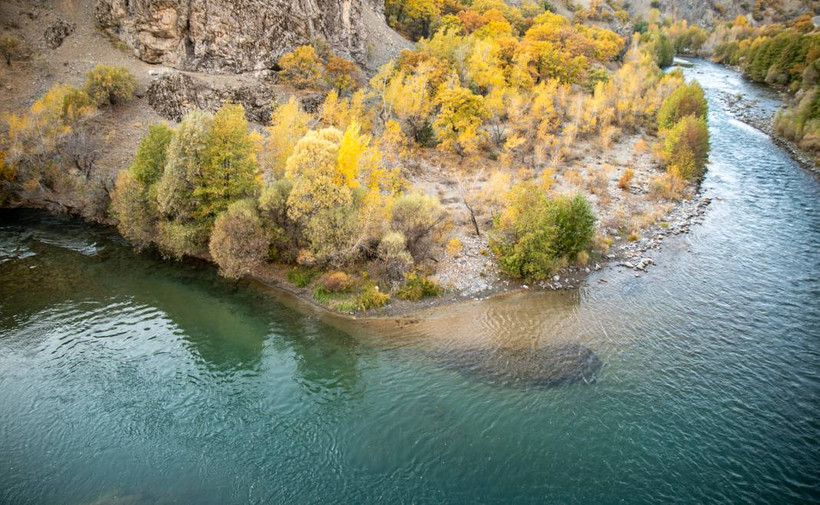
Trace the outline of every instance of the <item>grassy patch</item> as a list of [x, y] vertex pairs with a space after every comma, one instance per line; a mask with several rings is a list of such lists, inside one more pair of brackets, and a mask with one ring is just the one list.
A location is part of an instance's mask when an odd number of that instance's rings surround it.
[[316, 276], [318, 272], [312, 269], [311, 269], [297, 267], [289, 270], [286, 276], [287, 280], [296, 286], [301, 288], [305, 287], [312, 282], [312, 281]]

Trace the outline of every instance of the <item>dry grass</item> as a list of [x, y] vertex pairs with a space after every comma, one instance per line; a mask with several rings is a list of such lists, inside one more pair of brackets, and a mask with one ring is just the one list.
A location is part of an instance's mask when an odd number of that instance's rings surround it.
[[617, 182], [618, 187], [623, 190], [627, 191], [631, 188], [631, 184], [634, 177], [634, 170], [631, 168], [627, 168], [620, 177]]

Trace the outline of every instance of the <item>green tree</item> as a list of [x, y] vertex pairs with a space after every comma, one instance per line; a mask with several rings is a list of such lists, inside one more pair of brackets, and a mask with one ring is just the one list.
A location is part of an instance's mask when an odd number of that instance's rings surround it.
[[194, 217], [210, 222], [226, 209], [230, 203], [237, 200], [254, 196], [258, 188], [256, 177], [257, 166], [254, 142], [249, 133], [244, 109], [241, 104], [224, 104], [215, 115], [208, 132], [204, 156], [196, 180], [193, 196], [200, 200]]
[[186, 114], [174, 132], [167, 148], [166, 165], [157, 187], [157, 200], [159, 211], [167, 218], [183, 221], [192, 219], [197, 203], [193, 193], [199, 172], [206, 158], [206, 151], [208, 147], [210, 129], [213, 122], [213, 116], [208, 112], [196, 109]]
[[147, 186], [149, 186], [157, 182], [163, 174], [166, 164], [168, 147], [171, 141], [174, 131], [164, 124], [150, 125], [148, 133], [142, 139], [138, 148], [134, 162], [130, 169], [138, 181]]
[[664, 140], [664, 157], [667, 163], [667, 170], [678, 175], [684, 179], [691, 180], [702, 177], [708, 157], [709, 147], [709, 137], [706, 119], [689, 115], [680, 120], [672, 129], [668, 131]]
[[118, 221], [117, 228], [124, 237], [138, 249], [144, 248], [151, 244], [156, 238], [157, 215], [154, 207], [149, 200], [147, 188], [135, 175], [131, 170], [120, 172], [116, 180], [111, 197], [111, 213]]
[[708, 111], [708, 105], [702, 88], [697, 82], [693, 81], [691, 83], [682, 85], [675, 89], [663, 102], [657, 114], [658, 126], [661, 129], [668, 129], [674, 126], [683, 118], [690, 115], [699, 118], [706, 118]]

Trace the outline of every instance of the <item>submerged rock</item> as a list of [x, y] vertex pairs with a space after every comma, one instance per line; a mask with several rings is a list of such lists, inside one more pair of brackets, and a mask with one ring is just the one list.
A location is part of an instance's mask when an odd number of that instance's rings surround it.
[[547, 346], [540, 349], [478, 349], [443, 351], [433, 356], [446, 366], [487, 382], [513, 386], [543, 386], [547, 387], [578, 383], [590, 383], [596, 381], [597, 373], [603, 364], [594, 352], [588, 348], [577, 344]]

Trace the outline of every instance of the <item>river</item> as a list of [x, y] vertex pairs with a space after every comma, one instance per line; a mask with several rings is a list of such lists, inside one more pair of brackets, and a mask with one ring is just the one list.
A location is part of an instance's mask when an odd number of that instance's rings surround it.
[[[759, 98], [764, 106], [777, 107], [775, 95], [718, 66], [700, 61], [685, 73], [703, 84], [710, 104], [711, 161], [702, 192], [713, 200], [704, 219], [685, 236], [668, 240], [646, 276], [612, 266], [595, 274], [581, 290], [555, 293], [519, 293], [443, 309], [405, 324], [340, 322], [251, 282], [232, 283], [218, 278], [210, 265], [167, 263], [148, 255], [135, 255], [115, 233], [68, 218], [18, 210], [0, 212], [0, 504], [49, 504], [486, 503], [820, 503], [820, 181], [791, 160], [766, 135], [728, 116], [722, 98], [728, 92]], [[548, 386], [494, 380], [443, 358], [464, 349], [492, 352], [508, 347], [526, 350], [574, 343], [593, 350], [603, 364], [594, 381]]]

